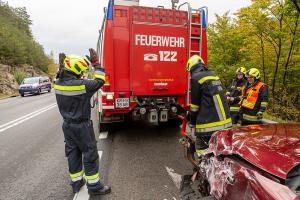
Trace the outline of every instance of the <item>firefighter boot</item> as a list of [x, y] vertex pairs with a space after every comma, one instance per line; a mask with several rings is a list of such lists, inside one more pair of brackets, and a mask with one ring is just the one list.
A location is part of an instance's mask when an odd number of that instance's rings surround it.
[[94, 189], [90, 189], [89, 187], [88, 191], [89, 195], [102, 195], [109, 194], [111, 192], [111, 188], [109, 186], [103, 185], [100, 183], [100, 188]]
[[85, 184], [84, 180], [78, 180], [80, 181], [72, 182], [71, 185], [73, 190], [73, 194], [74, 193], [80, 192], [79, 191], [84, 184]]

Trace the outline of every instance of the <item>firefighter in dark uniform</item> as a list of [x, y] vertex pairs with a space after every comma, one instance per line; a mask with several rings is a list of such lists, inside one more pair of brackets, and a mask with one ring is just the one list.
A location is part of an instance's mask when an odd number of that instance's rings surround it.
[[[96, 140], [95, 137], [92, 122], [90, 119], [91, 115], [91, 109], [90, 100], [94, 93], [103, 86], [105, 79], [104, 69], [99, 65], [97, 53], [92, 49], [90, 49], [90, 56], [88, 59], [74, 55], [68, 55], [59, 60], [63, 61], [63, 67], [60, 71], [56, 82], [54, 86], [58, 107], [64, 121], [62, 128], [64, 133], [65, 143], [65, 152], [68, 159], [69, 170], [71, 179], [71, 184], [74, 193], [78, 192], [85, 182], [82, 178], [85, 176], [86, 183], [89, 195], [100, 195], [109, 193], [111, 188], [100, 183], [99, 168], [99, 159]], [[87, 70], [91, 62], [95, 68], [93, 80], [87, 80], [81, 79], [83, 72]]]
[[232, 121], [230, 116], [229, 109], [226, 99], [225, 93], [222, 86], [218, 76], [207, 67], [204, 63], [200, 56], [194, 54], [188, 61], [186, 67], [187, 71], [191, 73], [191, 102], [189, 114], [190, 127], [195, 127], [196, 143], [196, 153], [200, 156], [208, 147], [208, 143], [211, 136], [213, 132], [220, 130], [232, 127]]
[[246, 69], [243, 67], [239, 67], [236, 71], [236, 77], [232, 82], [229, 88], [228, 87], [228, 91], [226, 94], [230, 109], [230, 113], [232, 120], [233, 124], [237, 124], [239, 120], [239, 111], [240, 107], [239, 103], [241, 99], [240, 98], [242, 94], [242, 87], [246, 85], [247, 84], [246, 73]]
[[262, 123], [263, 113], [266, 111], [268, 103], [268, 88], [260, 79], [260, 74], [259, 70], [255, 68], [251, 68], [251, 69], [247, 71], [247, 77], [248, 81], [247, 85], [242, 88], [242, 96], [240, 104], [241, 104], [240, 113], [241, 123], [242, 125], [251, 124], [260, 124]]

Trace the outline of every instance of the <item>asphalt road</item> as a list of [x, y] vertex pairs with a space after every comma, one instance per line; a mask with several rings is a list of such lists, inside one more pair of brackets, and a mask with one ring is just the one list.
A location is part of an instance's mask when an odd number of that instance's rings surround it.
[[77, 195], [72, 194], [68, 172], [67, 161], [64, 154], [64, 141], [61, 127], [62, 121], [56, 105], [54, 93], [40, 95], [10, 98], [0, 101], [0, 200], [44, 199], [67, 200], [95, 199], [138, 200], [178, 200], [180, 175], [191, 172], [191, 165], [183, 158], [182, 147], [178, 144], [179, 134], [179, 128], [163, 128], [139, 122], [124, 126], [116, 126], [114, 132], [98, 134], [95, 112], [93, 114], [94, 126], [97, 140], [100, 159], [100, 171], [102, 176], [101, 180], [112, 187], [112, 193], [106, 196], [94, 197], [89, 198], [84, 187]]

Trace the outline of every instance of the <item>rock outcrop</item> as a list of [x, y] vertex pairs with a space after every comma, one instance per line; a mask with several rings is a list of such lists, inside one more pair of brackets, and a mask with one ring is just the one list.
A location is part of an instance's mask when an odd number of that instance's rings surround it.
[[8, 65], [6, 65], [0, 64], [0, 94], [9, 95], [13, 95], [17, 94], [19, 86], [13, 74], [14, 70], [18, 69], [19, 70], [24, 71], [27, 75], [28, 77], [33, 76], [48, 76], [46, 73], [38, 69], [26, 64], [17, 66], [16, 67], [12, 67]]

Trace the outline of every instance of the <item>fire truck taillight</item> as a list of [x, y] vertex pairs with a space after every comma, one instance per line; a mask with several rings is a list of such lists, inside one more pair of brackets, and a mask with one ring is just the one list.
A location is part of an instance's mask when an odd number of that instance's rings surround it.
[[105, 77], [105, 83], [102, 88], [103, 91], [105, 92], [109, 92], [110, 90], [110, 78], [107, 74]]
[[105, 84], [109, 85], [110, 83], [110, 79], [109, 75], [106, 75], [105, 78]]
[[115, 17], [127, 17], [127, 10], [115, 9], [114, 14]]

